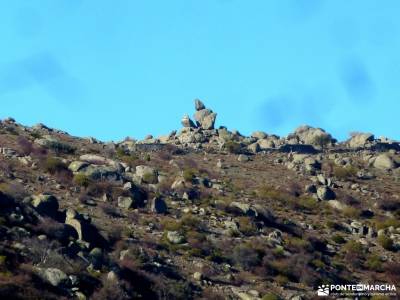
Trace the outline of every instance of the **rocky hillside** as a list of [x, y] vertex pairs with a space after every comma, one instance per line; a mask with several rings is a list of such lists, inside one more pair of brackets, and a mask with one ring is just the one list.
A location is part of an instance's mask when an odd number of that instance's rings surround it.
[[316, 299], [316, 286], [323, 284], [372, 283], [399, 284], [400, 277], [400, 143], [384, 138], [376, 138], [370, 133], [354, 133], [349, 140], [339, 143], [323, 129], [303, 126], [285, 138], [259, 131], [247, 137], [223, 127], [213, 128], [217, 115], [199, 100], [195, 100], [194, 121], [186, 114], [182, 120], [182, 129], [157, 138], [150, 136], [140, 142], [129, 138], [117, 143], [104, 143], [93, 138], [78, 138], [40, 124], [27, 128], [8, 118], [0, 122], [0, 299], [240, 299], [244, 300], [269, 299]]

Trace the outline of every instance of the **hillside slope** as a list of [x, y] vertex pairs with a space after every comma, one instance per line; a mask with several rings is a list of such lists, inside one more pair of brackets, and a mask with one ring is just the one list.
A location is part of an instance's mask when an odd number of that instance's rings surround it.
[[186, 114], [182, 120], [183, 129], [158, 138], [150, 136], [141, 141], [129, 139], [116, 143], [104, 143], [93, 138], [78, 138], [40, 124], [27, 128], [10, 119], [2, 120], [0, 128], [0, 299], [311, 299], [316, 297], [316, 288], [322, 284], [356, 283], [393, 284], [400, 282], [400, 144], [385, 138], [376, 139], [372, 134], [356, 133], [347, 142], [339, 143], [322, 129], [303, 126], [284, 138], [258, 131], [247, 137], [223, 127], [214, 129], [216, 114], [196, 99], [194, 121]]

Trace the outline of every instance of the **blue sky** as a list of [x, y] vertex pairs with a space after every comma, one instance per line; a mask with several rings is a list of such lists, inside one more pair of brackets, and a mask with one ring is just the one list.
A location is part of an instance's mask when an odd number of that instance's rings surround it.
[[117, 1], [89, 0], [51, 0], [29, 1], [18, 0], [0, 2], [0, 103], [0, 119], [12, 115], [19, 123], [30, 125], [40, 122], [79, 136], [94, 136], [103, 140], [119, 140], [127, 136], [142, 138], [147, 134], [160, 135], [180, 128], [180, 120], [184, 113], [193, 113], [193, 98], [200, 98], [218, 114], [217, 124], [248, 134], [255, 130], [285, 135], [301, 124], [308, 124], [325, 129], [339, 139], [345, 139], [350, 131], [365, 131], [400, 139], [398, 120], [400, 105], [400, 2], [395, 0], [325, 0], [188, 0], [154, 1], [121, 0]]

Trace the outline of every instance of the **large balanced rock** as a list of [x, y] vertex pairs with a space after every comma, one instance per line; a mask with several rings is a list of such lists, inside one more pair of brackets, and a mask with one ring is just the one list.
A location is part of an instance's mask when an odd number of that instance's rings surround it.
[[210, 130], [214, 129], [215, 119], [216, 121], [217, 114], [212, 111], [212, 110], [205, 108], [204, 104], [199, 100], [196, 99], [195, 102], [196, 113], [194, 114], [194, 118], [198, 126], [205, 130]]
[[392, 169], [396, 167], [396, 164], [392, 158], [387, 154], [382, 154], [377, 157], [376, 158], [373, 165], [374, 165], [375, 168], [383, 170], [388, 170]]

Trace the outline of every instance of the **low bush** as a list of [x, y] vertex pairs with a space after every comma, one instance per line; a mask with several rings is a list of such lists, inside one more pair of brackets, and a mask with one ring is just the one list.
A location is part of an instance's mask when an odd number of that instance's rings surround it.
[[267, 293], [269, 294], [264, 295], [262, 299], [263, 300], [278, 300], [280, 299], [279, 296], [276, 295], [271, 293]]
[[340, 180], [348, 180], [355, 177], [357, 173], [358, 169], [353, 166], [345, 167], [338, 166], [334, 166], [333, 169], [333, 176]]
[[195, 176], [197, 175], [198, 171], [196, 169], [192, 168], [185, 168], [183, 172], [183, 176], [184, 180], [188, 182], [192, 182]]
[[378, 237], [378, 243], [385, 249], [390, 251], [393, 250], [393, 240], [385, 235], [382, 235]]
[[257, 232], [257, 228], [254, 223], [250, 217], [245, 217], [238, 217], [237, 220], [239, 227], [240, 232], [248, 236], [255, 234]]
[[253, 248], [251, 244], [241, 244], [234, 247], [231, 257], [234, 263], [240, 266], [245, 270], [248, 270], [258, 265], [261, 261], [261, 259], [258, 252]]
[[224, 145], [224, 149], [230, 153], [233, 154], [240, 154], [241, 152], [241, 148], [242, 148], [241, 144], [231, 140], [229, 141], [227, 141]]
[[79, 173], [74, 175], [73, 180], [74, 184], [75, 184], [82, 187], [87, 188], [91, 183], [91, 181], [89, 177], [84, 174], [81, 174]]
[[66, 164], [59, 159], [54, 157], [48, 157], [44, 160], [43, 165], [43, 169], [44, 167], [45, 171], [51, 174], [55, 174], [60, 172], [68, 170], [68, 168]]
[[365, 265], [368, 269], [373, 271], [380, 272], [383, 270], [383, 265], [381, 260], [379, 256], [377, 255], [372, 254], [368, 256], [366, 262], [365, 260]]
[[336, 234], [332, 236], [332, 241], [338, 244], [344, 244], [346, 241], [342, 235]]
[[374, 221], [375, 227], [378, 229], [376, 230], [385, 229], [392, 226], [395, 228], [396, 228], [400, 227], [400, 220], [393, 218], [389, 218], [385, 219], [377, 219]]

